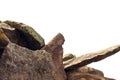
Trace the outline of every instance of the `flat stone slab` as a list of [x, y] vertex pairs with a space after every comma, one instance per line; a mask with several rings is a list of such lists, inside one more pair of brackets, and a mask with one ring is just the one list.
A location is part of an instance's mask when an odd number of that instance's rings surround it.
[[116, 53], [119, 51], [120, 51], [120, 45], [115, 45], [117, 46], [113, 46], [109, 48], [103, 50], [93, 53], [86, 54], [79, 57], [75, 58], [72, 62], [65, 66], [65, 70], [68, 70], [81, 67], [91, 63], [94, 62], [100, 61], [101, 60]]

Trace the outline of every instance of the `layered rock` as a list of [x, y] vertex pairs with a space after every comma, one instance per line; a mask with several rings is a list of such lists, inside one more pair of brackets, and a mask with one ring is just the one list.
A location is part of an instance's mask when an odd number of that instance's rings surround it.
[[105, 58], [118, 52], [119, 50], [120, 52], [120, 45], [115, 45], [117, 46], [113, 46], [109, 48], [103, 50], [93, 53], [86, 54], [76, 58], [69, 64], [65, 66], [65, 68], [66, 70], [80, 67], [84, 66], [93, 62], [96, 62], [101, 60]]
[[118, 52], [119, 50], [120, 52], [120, 45], [115, 45], [117, 46], [113, 46], [109, 48], [93, 53], [86, 54], [79, 57], [75, 57], [75, 55], [73, 58], [72, 54], [67, 54], [67, 56], [63, 57], [64, 62], [63, 60], [64, 67], [68, 78], [68, 80], [115, 80], [113, 79], [112, 79], [104, 77], [104, 73], [102, 71], [92, 68], [86, 66], [86, 65], [91, 63], [94, 62], [101, 60], [105, 58]]
[[87, 65], [93, 62], [99, 61], [112, 55], [120, 51], [120, 45], [117, 45], [100, 51], [93, 53], [86, 54], [78, 57], [70, 53], [63, 56], [63, 49], [62, 45], [63, 45], [65, 40], [63, 35], [60, 33], [57, 34], [49, 43], [45, 45], [44, 39], [31, 27], [25, 24], [17, 22], [11, 21], [0, 21], [0, 67], [0, 80], [115, 80], [113, 79], [107, 78], [105, 77], [103, 72], [99, 70], [89, 67]]

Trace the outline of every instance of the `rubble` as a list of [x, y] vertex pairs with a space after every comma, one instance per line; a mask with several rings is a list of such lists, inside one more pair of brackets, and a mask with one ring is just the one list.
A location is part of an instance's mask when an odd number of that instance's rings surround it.
[[116, 79], [108, 78], [106, 77], [102, 71], [88, 66], [90, 63], [99, 61], [108, 57], [120, 51], [120, 45], [113, 46], [109, 48], [93, 53], [89, 53], [78, 57], [76, 56], [72, 53], [66, 54], [64, 56], [64, 53], [62, 45], [63, 45], [65, 40], [63, 35], [60, 33], [57, 34], [49, 43], [45, 44], [44, 39], [31, 27], [25, 24], [13, 21], [7, 21], [9, 20], [5, 21], [0, 21], [0, 31], [2, 31], [2, 33], [0, 35], [0, 80], [114, 80]]

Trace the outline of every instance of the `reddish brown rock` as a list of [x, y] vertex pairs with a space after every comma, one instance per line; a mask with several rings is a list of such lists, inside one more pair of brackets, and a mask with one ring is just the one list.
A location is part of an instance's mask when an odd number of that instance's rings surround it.
[[58, 77], [61, 77], [56, 80], [66, 80], [66, 75], [64, 70], [63, 61], [63, 50], [62, 46], [64, 42], [64, 38], [62, 34], [58, 33], [60, 34], [58, 34], [46, 45], [42, 48], [42, 50], [46, 50], [47, 52], [51, 53], [54, 64], [55, 62], [56, 70], [56, 75], [58, 75]]
[[0, 80], [57, 80], [61, 79], [62, 80], [61, 78], [57, 76], [55, 67], [56, 68], [53, 62], [51, 54], [45, 51], [46, 50], [41, 50], [33, 51], [23, 47], [21, 47], [15, 44], [11, 43], [9, 43], [4, 49], [4, 51], [1, 56], [0, 61]]
[[101, 71], [97, 69], [92, 68], [87, 66], [82, 66], [84, 67], [81, 67], [75, 70], [76, 71], [82, 73], [87, 73], [100, 76], [103, 77], [104, 77], [104, 73]]
[[68, 80], [114, 80], [116, 79], [105, 78], [107, 77], [102, 77], [100, 76], [87, 73], [74, 72], [72, 73], [67, 73]]
[[118, 45], [111, 47], [97, 52], [95, 53], [91, 53], [83, 55], [79, 57], [78, 57], [72, 61], [72, 62], [65, 66], [66, 71], [67, 70], [70, 70], [71, 68], [71, 70], [75, 68], [78, 68], [84, 66], [93, 62], [96, 62], [101, 60], [105, 58], [118, 52], [119, 50], [120, 52], [120, 45]]

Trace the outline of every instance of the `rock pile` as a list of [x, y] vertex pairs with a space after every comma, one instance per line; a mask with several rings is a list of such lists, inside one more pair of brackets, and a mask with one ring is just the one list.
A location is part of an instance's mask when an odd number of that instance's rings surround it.
[[62, 45], [63, 45], [65, 40], [63, 35], [60, 33], [59, 33], [47, 44], [45, 44], [44, 39], [31, 27], [22, 23], [20, 23], [12, 21], [0, 21], [0, 80], [116, 80], [114, 79], [113, 79], [105, 77], [103, 72], [101, 71], [87, 66], [87, 64], [89, 64], [93, 62], [99, 61], [120, 51], [120, 45], [118, 45], [108, 48], [104, 50], [93, 53], [83, 55], [79, 57], [77, 57], [74, 55], [70, 53], [71, 54], [65, 54], [63, 57], [63, 49]]

